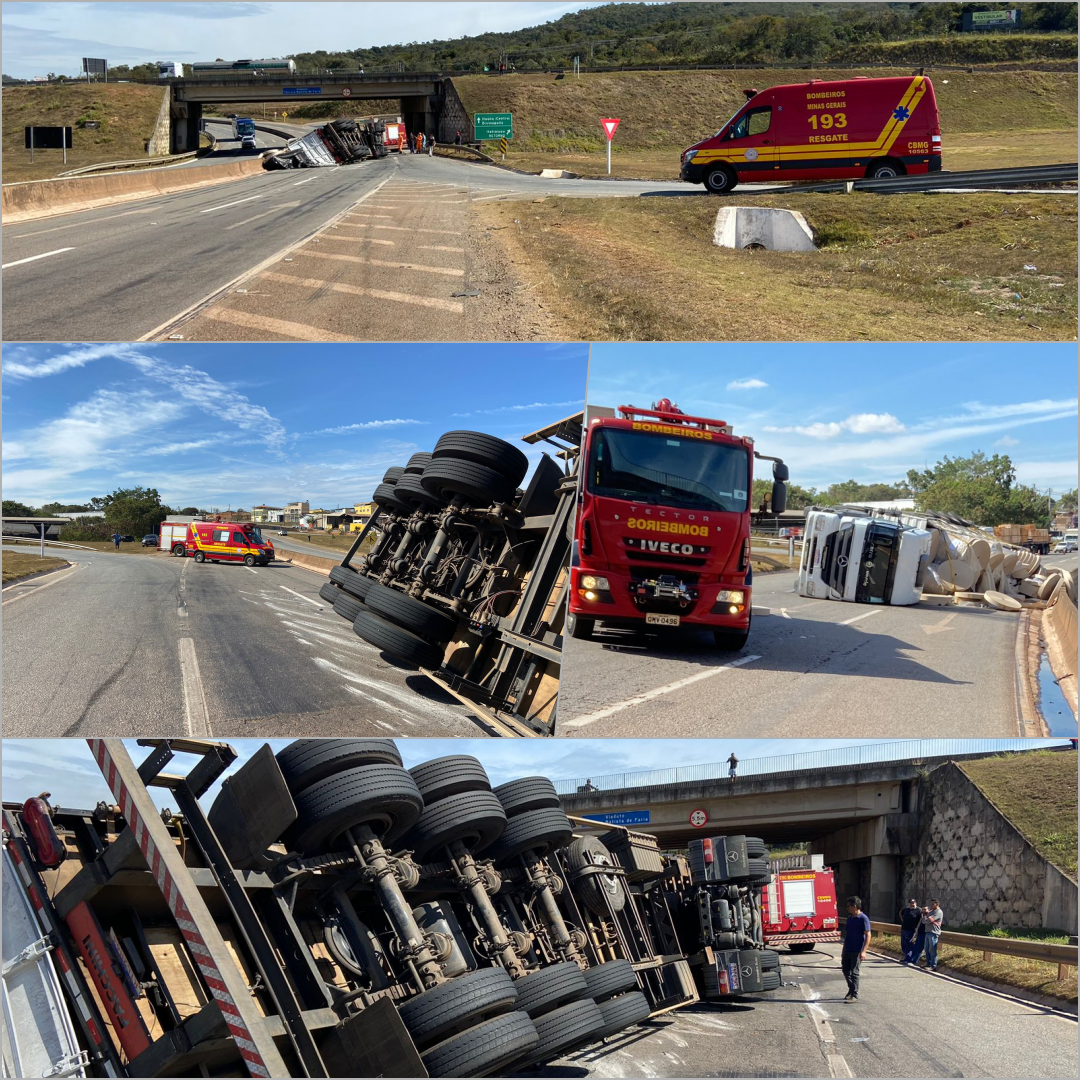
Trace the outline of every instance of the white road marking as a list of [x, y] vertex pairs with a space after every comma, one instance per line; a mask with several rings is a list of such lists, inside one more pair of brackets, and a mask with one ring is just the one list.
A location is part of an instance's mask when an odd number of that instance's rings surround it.
[[[82, 568], [83, 564], [74, 564], [69, 570], [61, 571], [57, 574], [52, 576], [44, 583], [26, 591], [22, 591], [8, 599], [3, 601], [1, 606], [6, 606], [25, 598], [68, 578], [75, 572]], [[8, 591], [19, 586], [9, 586]]]
[[258, 573], [253, 568], [249, 567], [245, 567], [246, 570], [253, 573]]
[[519, 189], [513, 189], [513, 190], [492, 195], [474, 198], [472, 201], [474, 202], [494, 200], [504, 198], [510, 195], [526, 193]]
[[320, 609], [326, 605], [303, 595], [283, 585], [278, 586], [285, 591], [289, 592], [300, 599], [312, 604]]
[[283, 618], [282, 625], [286, 627], [291, 627], [314, 637], [321, 639], [326, 643], [336, 647], [344, 647], [360, 653], [370, 654], [379, 652], [376, 648], [364, 642], [355, 635], [352, 635], [352, 640], [344, 639], [323, 630], [314, 628], [309, 624], [291, 622]]
[[412, 708], [444, 718], [454, 714], [450, 708], [427, 701], [411, 690], [398, 687], [371, 679], [365, 678], [320, 657], [315, 657], [314, 663], [325, 670], [331, 671], [347, 681], [393, 698], [399, 699]]
[[302, 204], [298, 201], [275, 205], [261, 213], [230, 225], [226, 227], [226, 231], [241, 227], [271, 215], [283, 209], [294, 208]]
[[316, 175], [303, 180], [293, 183], [292, 186], [299, 186], [307, 183], [318, 178], [318, 176]]
[[4, 269], [33, 262], [76, 249], [73, 246], [63, 248], [3, 264], [0, 269]]
[[414, 295], [399, 292], [357, 287], [345, 283], [312, 278], [305, 278], [268, 271], [263, 276], [266, 280], [279, 282], [299, 288], [308, 288], [318, 290], [327, 290], [353, 296], [365, 296], [376, 299], [445, 311], [454, 314], [464, 314], [464, 303], [439, 298]]
[[260, 194], [247, 197], [243, 199], [237, 200], [224, 204], [220, 204], [216, 206], [198, 211], [202, 214], [213, 212], [221, 209], [228, 208], [264, 197]]
[[737, 659], [727, 664], [706, 670], [654, 689], [590, 714], [586, 714], [564, 722], [556, 721], [556, 729], [563, 728], [580, 728], [599, 721], [633, 706], [641, 704], [732, 669], [760, 659], [760, 655], [748, 655]]
[[[378, 704], [386, 705], [386, 703], [380, 702], [376, 699], [372, 699], [366, 694], [354, 687], [346, 685], [344, 688], [347, 692], [364, 700], [376, 700]], [[413, 721], [406, 716], [404, 710], [400, 710], [398, 718], [406, 722], [411, 726], [415, 726]], [[380, 721], [375, 721], [385, 727], [390, 728], [390, 726]], [[393, 708], [395, 706], [387, 706]]]
[[178, 643], [183, 689], [185, 713], [185, 735], [194, 738], [209, 738], [212, 734], [202, 681], [194, 645], [193, 638], [181, 638]]
[[419, 249], [424, 250], [442, 251], [447, 252], [460, 253], [464, 253], [465, 249], [461, 247], [442, 245], [417, 245]]
[[388, 261], [375, 258], [342, 254], [301, 250], [297, 254], [301, 256], [336, 261], [350, 262], [380, 267], [429, 273], [456, 278], [463, 278], [465, 273], [464, 269], [458, 269], [450, 267], [440, 267], [422, 264]]
[[200, 316], [216, 322], [221, 322], [250, 329], [260, 329], [276, 334], [289, 341], [352, 342], [357, 339], [316, 328], [312, 326], [217, 306], [208, 308]]
[[[20, 239], [80, 227], [86, 224], [85, 220], [73, 223], [24, 233], [13, 234], [13, 238]], [[148, 208], [144, 208], [96, 218], [92, 221], [95, 225], [100, 222], [133, 215], [149, 214], [153, 211]], [[14, 225], [8, 227], [14, 229]]]
[[838, 624], [840, 625], [850, 625], [877, 614], [883, 609], [875, 608], [874, 609], [859, 615], [843, 621]]

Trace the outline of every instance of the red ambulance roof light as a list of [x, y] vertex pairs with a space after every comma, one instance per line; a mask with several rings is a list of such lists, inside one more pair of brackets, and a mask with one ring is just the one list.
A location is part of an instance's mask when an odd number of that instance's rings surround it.
[[44, 797], [32, 797], [23, 803], [23, 819], [27, 828], [29, 841], [35, 857], [40, 864], [48, 868], [55, 868], [67, 858], [67, 851], [57, 833], [52, 821], [49, 805]]

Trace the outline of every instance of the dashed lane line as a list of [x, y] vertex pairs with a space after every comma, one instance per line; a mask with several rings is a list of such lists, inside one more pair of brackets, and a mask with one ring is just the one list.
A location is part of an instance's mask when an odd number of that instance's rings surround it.
[[877, 614], [879, 614], [882, 609], [876, 607], [875, 609], [853, 617], [849, 619], [841, 621], [838, 625], [850, 625]]
[[244, 226], [278, 212], [280, 210], [294, 208], [301, 205], [300, 200], [281, 204], [276, 204], [265, 211], [261, 213], [230, 225], [226, 227], [226, 231], [228, 231]]
[[197, 211], [201, 214], [205, 214], [228, 208], [248, 202], [263, 198], [266, 193], [259, 193], [261, 194], [253, 195], [245, 198]]
[[33, 262], [70, 251], [76, 249], [73, 247], [65, 247], [63, 248], [2, 264], [1, 269], [6, 269]]
[[225, 323], [247, 329], [262, 330], [278, 335], [287, 340], [293, 340], [319, 342], [355, 342], [356, 338], [339, 334], [291, 321], [237, 311], [232, 309], [207, 309], [201, 313], [202, 317], [215, 322]]
[[304, 250], [296, 253], [301, 256], [354, 263], [404, 270], [431, 273], [452, 277], [464, 277], [465, 270], [449, 267], [440, 267], [421, 264], [383, 260], [375, 258], [332, 253], [315, 252]]
[[340, 282], [333, 282], [311, 278], [302, 278], [291, 275], [269, 272], [262, 275], [266, 280], [277, 281], [297, 287], [304, 287], [319, 290], [328, 290], [354, 296], [364, 296], [376, 299], [435, 309], [455, 314], [464, 314], [464, 307], [462, 303], [438, 298], [417, 296], [396, 292], [358, 287]]
[[592, 713], [579, 716], [567, 721], [556, 722], [556, 734], [560, 728], [577, 728], [584, 727], [609, 717], [631, 707], [642, 704], [730, 670], [758, 660], [762, 657], [756, 654], [737, 658], [729, 663], [708, 669], [649, 691]]
[[194, 738], [209, 738], [212, 733], [206, 701], [193, 638], [181, 638], [178, 643], [185, 711], [185, 735]]
[[808, 1006], [809, 1019], [814, 1023], [814, 1028], [820, 1042], [822, 1053], [828, 1065], [830, 1076], [834, 1078], [852, 1078], [853, 1074], [844, 1056], [837, 1051], [835, 1035], [831, 1026], [831, 1020], [828, 1016], [828, 1011], [818, 1003], [819, 993], [811, 988], [806, 982], [800, 982], [800, 988]]
[[324, 605], [318, 602], [283, 585], [279, 585], [279, 588], [292, 594], [300, 599], [312, 604], [321, 609]]

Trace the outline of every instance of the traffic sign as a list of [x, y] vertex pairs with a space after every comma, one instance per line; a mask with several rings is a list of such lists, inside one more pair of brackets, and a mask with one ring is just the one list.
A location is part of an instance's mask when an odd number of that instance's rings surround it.
[[601, 823], [622, 826], [649, 824], [651, 815], [650, 810], [633, 810], [631, 811], [622, 811], [584, 815], [587, 819]]
[[351, 89], [346, 87], [342, 89], [341, 94], [342, 98], [349, 98], [353, 95]]
[[708, 815], [705, 809], [697, 808], [689, 815], [689, 823], [696, 828], [703, 828], [708, 822]]
[[600, 121], [603, 129], [609, 142], [612, 140], [616, 130], [620, 123], [620, 118], [607, 118]]
[[477, 113], [474, 117], [474, 138], [478, 140], [487, 140], [491, 141], [503, 139], [509, 140], [513, 138], [512, 120], [512, 113]]
[[321, 95], [322, 91], [322, 87], [282, 87], [282, 93], [286, 96], [312, 96]]

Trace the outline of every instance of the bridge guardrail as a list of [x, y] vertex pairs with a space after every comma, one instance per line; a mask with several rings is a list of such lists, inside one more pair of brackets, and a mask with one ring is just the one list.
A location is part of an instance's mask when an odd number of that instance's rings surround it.
[[46, 546], [51, 546], [72, 549], [91, 551], [96, 551], [97, 549], [74, 543], [60, 541], [42, 540], [36, 537], [18, 536], [6, 534], [0, 536], [0, 542], [7, 543], [24, 543], [36, 546], [40, 546], [43, 542]]

